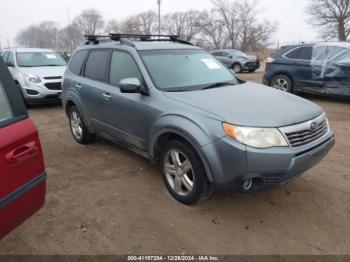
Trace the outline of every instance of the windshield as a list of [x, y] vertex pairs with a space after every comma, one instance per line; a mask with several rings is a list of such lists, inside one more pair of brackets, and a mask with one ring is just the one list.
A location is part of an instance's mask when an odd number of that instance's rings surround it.
[[141, 51], [140, 54], [149, 73], [154, 83], [158, 89], [165, 91], [189, 91], [205, 89], [209, 87], [215, 87], [215, 84], [220, 83], [238, 84], [239, 82], [230, 71], [226, 67], [216, 60], [213, 56], [202, 50], [155, 50], [151, 51]]
[[23, 53], [17, 53], [16, 57], [17, 59], [17, 63], [19, 67], [35, 67], [54, 66], [66, 66], [67, 64], [65, 60], [63, 59], [59, 53], [49, 52], [27, 52]]

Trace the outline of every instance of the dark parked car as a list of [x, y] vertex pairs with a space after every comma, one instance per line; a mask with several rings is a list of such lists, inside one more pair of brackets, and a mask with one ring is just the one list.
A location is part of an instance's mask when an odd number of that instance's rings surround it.
[[257, 56], [249, 56], [242, 52], [238, 50], [233, 50], [228, 49], [224, 50], [216, 50], [210, 53], [214, 56], [229, 68], [233, 70], [234, 70], [235, 73], [240, 73], [244, 71], [253, 72], [255, 72], [260, 66], [260, 62]]
[[334, 144], [334, 135], [323, 110], [318, 106], [302, 98], [261, 85], [239, 80], [230, 70], [201, 48], [190, 45], [173, 37], [166, 41], [145, 36], [134, 42], [126, 38], [132, 36], [112, 35], [112, 41], [102, 43], [91, 37], [89, 43], [82, 46], [74, 53], [64, 77], [63, 92], [63, 104], [68, 117], [72, 135], [79, 144], [90, 143], [95, 135], [101, 136], [113, 142], [120, 144], [160, 165], [162, 177], [167, 188], [175, 199], [185, 204], [191, 205], [196, 203], [204, 196], [208, 196], [212, 188], [231, 192], [238, 190], [250, 192], [289, 182], [317, 164], [323, 159]]
[[44, 205], [45, 197], [45, 182], [46, 176], [43, 159], [43, 154], [37, 130], [33, 123], [28, 117], [24, 103], [19, 90], [16, 86], [4, 62], [0, 59], [0, 239], [2, 238], [40, 209]]
[[276, 53], [271, 57], [267, 59], [265, 74], [263, 78], [264, 85], [265, 84], [281, 90], [289, 92], [298, 92], [298, 91], [328, 95], [345, 96], [350, 96], [350, 43], [338, 43], [333, 43], [307, 44], [286, 46]]

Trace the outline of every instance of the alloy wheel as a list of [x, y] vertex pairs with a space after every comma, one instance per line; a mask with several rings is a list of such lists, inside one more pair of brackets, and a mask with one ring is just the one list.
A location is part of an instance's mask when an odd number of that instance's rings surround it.
[[183, 153], [175, 149], [168, 152], [164, 160], [164, 169], [167, 181], [169, 185], [175, 193], [182, 196], [186, 196], [190, 195], [193, 190], [194, 182], [194, 174], [192, 166], [187, 156]]
[[71, 113], [71, 117], [70, 121], [71, 127], [74, 137], [78, 140], [82, 139], [83, 131], [81, 119], [78, 113], [74, 111]]
[[272, 86], [277, 89], [284, 91], [289, 91], [289, 85], [287, 81], [288, 80], [286, 80], [282, 78], [279, 78], [275, 80]]

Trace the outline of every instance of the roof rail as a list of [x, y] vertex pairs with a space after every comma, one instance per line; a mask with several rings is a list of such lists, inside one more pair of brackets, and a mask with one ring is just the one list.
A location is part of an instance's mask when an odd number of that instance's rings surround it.
[[127, 34], [115, 33], [111, 33], [108, 35], [83, 35], [86, 40], [85, 44], [87, 45], [92, 43], [93, 44], [99, 44], [99, 40], [104, 38], [108, 38], [111, 40], [116, 41], [120, 41], [122, 45], [123, 44], [135, 47], [135, 44], [130, 40], [128, 39], [134, 39], [134, 40], [147, 42], [154, 41], [167, 41], [176, 42], [189, 45], [193, 45], [193, 44], [187, 41], [179, 39], [179, 35], [163, 35], [141, 34]]

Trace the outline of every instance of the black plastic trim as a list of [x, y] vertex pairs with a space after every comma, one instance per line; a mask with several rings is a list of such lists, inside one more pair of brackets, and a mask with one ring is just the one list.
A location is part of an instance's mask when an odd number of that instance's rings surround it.
[[3, 208], [7, 206], [29, 191], [38, 185], [42, 182], [47, 179], [47, 175], [48, 174], [44, 173], [43, 174], [35, 178], [26, 184], [21, 187], [17, 190], [1, 199], [0, 200], [0, 208]]

